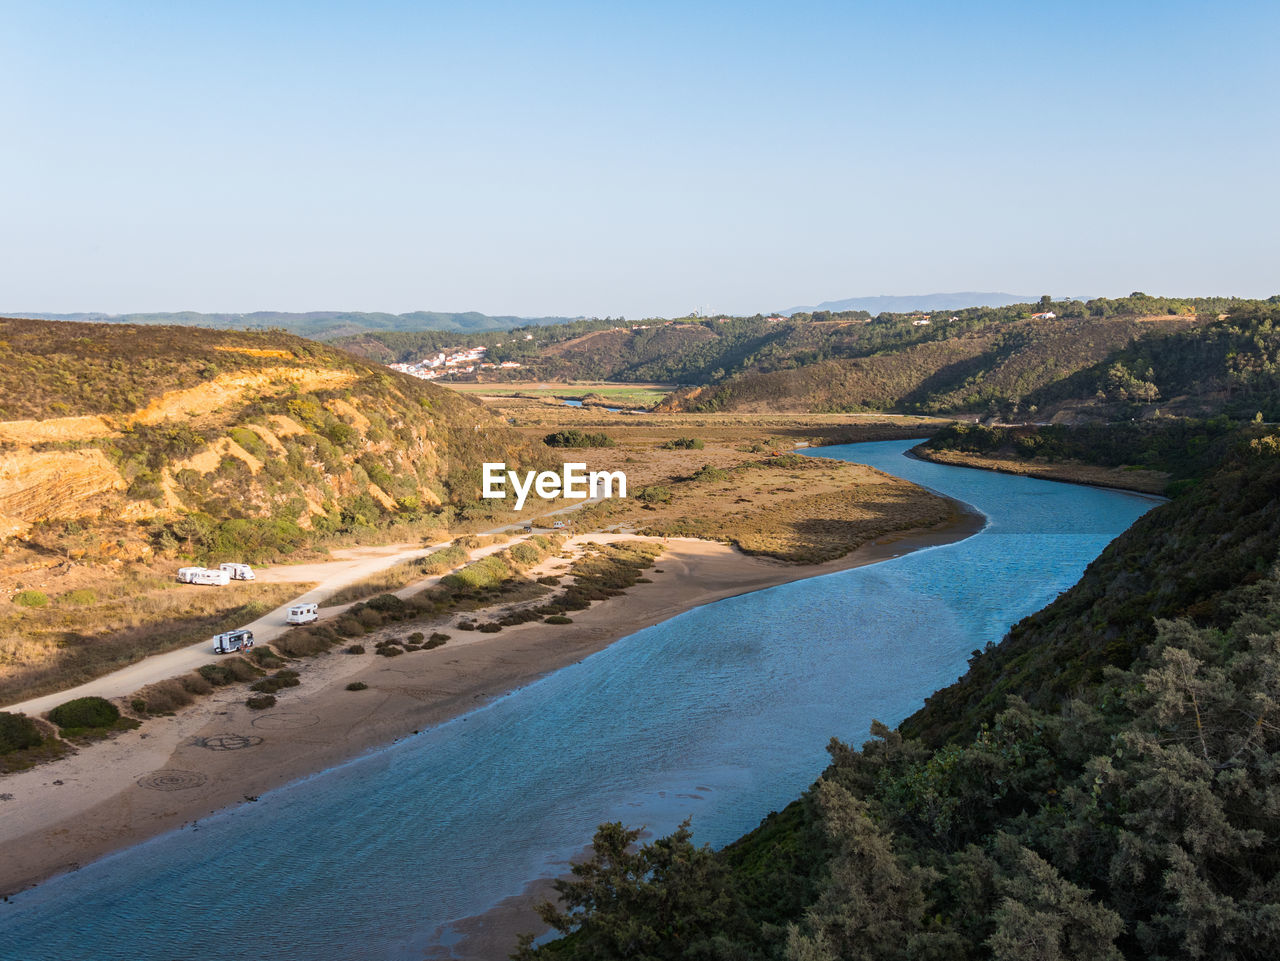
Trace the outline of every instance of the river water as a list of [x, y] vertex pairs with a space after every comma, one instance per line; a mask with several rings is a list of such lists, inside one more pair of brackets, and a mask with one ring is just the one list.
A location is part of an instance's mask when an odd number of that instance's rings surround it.
[[894, 725], [965, 670], [967, 656], [1070, 586], [1105, 545], [1157, 502], [1148, 497], [926, 463], [903, 455], [916, 442], [880, 442], [822, 449], [818, 454], [875, 466], [970, 504], [989, 518], [983, 532], [958, 543], [918, 551], [889, 561], [716, 602], [656, 625], [459, 719], [118, 854], [24, 892], [0, 907], [0, 957], [35, 961], [91, 957], [165, 961], [187, 957], [346, 959], [415, 958], [439, 924], [484, 911], [540, 875], [560, 872], [602, 821], [621, 820], [661, 835], [691, 815], [695, 841], [723, 845], [796, 797], [823, 769], [830, 736], [860, 745], [873, 718]]

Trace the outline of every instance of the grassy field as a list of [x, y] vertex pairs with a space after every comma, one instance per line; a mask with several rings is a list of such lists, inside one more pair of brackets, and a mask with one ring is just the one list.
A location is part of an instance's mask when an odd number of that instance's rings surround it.
[[860, 465], [787, 455], [794, 447], [928, 435], [943, 422], [930, 418], [840, 415], [742, 415], [668, 413], [612, 414], [601, 409], [554, 406], [523, 398], [490, 400], [494, 409], [534, 440], [555, 429], [573, 428], [586, 432], [604, 432], [618, 444], [614, 447], [559, 451], [565, 461], [587, 462], [589, 470], [623, 471], [628, 477], [628, 499], [606, 501], [574, 516], [577, 529], [628, 523], [647, 534], [693, 536], [730, 543], [743, 550], [795, 562], [818, 562], [842, 556], [882, 534], [940, 524], [953, 516], [950, 504], [923, 490]]

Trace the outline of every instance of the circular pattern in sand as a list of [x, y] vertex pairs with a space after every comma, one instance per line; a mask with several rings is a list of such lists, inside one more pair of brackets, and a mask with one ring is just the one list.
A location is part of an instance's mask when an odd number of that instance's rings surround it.
[[318, 724], [320, 720], [319, 716], [313, 713], [298, 711], [281, 711], [257, 716], [251, 723], [256, 728], [268, 730], [294, 729], [308, 727]]
[[153, 790], [170, 792], [197, 788], [205, 784], [208, 779], [206, 775], [199, 772], [171, 769], [162, 769], [150, 773], [137, 780], [137, 784], [142, 787]]
[[262, 743], [264, 739], [258, 735], [220, 734], [206, 737], [197, 736], [192, 738], [190, 743], [194, 746], [201, 747], [215, 751], [226, 751], [239, 750], [254, 747]]

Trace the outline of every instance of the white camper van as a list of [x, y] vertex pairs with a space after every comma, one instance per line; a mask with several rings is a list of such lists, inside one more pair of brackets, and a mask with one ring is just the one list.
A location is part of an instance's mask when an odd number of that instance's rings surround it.
[[237, 630], [216, 635], [213, 639], [213, 649], [215, 654], [229, 653], [250, 650], [254, 644], [254, 636], [252, 632], [247, 630]]
[[248, 564], [229, 562], [224, 562], [219, 565], [219, 569], [228, 573], [232, 580], [255, 580], [255, 574], [252, 568]]
[[186, 567], [178, 570], [177, 575], [177, 580], [182, 583], [195, 583], [194, 576], [206, 569], [200, 567]]
[[318, 621], [318, 605], [314, 603], [293, 605], [289, 609], [286, 619], [286, 624], [299, 625]]
[[188, 583], [205, 585], [224, 586], [230, 583], [230, 576], [227, 571], [200, 568], [202, 569], [196, 569]]

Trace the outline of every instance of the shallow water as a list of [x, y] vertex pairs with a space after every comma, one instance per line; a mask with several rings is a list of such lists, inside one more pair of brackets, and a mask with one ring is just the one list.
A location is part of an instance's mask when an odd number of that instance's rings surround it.
[[823, 769], [830, 736], [861, 744], [874, 717], [893, 725], [964, 671], [967, 656], [1070, 586], [1101, 548], [1156, 502], [1136, 495], [937, 465], [902, 456], [914, 442], [883, 442], [822, 449], [819, 454], [876, 466], [971, 504], [987, 516], [988, 526], [973, 538], [877, 564], [720, 601], [625, 638], [608, 648], [462, 718], [264, 796], [260, 800], [119, 853], [0, 904], [0, 956], [33, 961], [87, 956], [133, 958], [412, 958], [442, 922], [481, 912], [582, 849], [600, 821], [619, 820], [663, 834], [691, 815], [696, 842], [725, 844], [798, 795]]

